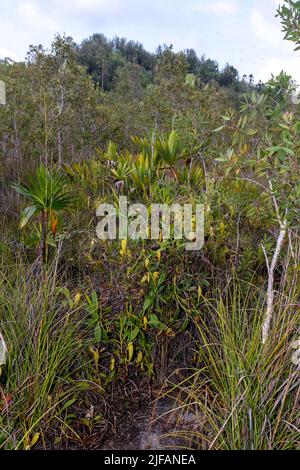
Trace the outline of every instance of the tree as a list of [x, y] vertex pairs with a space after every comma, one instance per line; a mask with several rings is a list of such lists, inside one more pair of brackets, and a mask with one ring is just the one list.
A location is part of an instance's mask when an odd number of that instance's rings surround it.
[[105, 36], [101, 34], [95, 34], [87, 39], [83, 40], [78, 49], [77, 56], [79, 65], [84, 65], [94, 81], [99, 84], [102, 90], [111, 90], [113, 86], [113, 81], [117, 68], [124, 65], [125, 61], [122, 57], [122, 55], [117, 53], [117, 51], [113, 51], [113, 46], [110, 44]]
[[197, 75], [199, 72], [199, 59], [194, 49], [188, 49], [185, 51], [185, 55], [187, 64], [187, 69], [188, 73]]
[[102, 97], [82, 66], [77, 64], [75, 46], [72, 39], [64, 36], [56, 36], [50, 51], [46, 51], [40, 46], [31, 46], [25, 62], [15, 63], [6, 62], [0, 63], [0, 70], [1, 78], [6, 82], [7, 101], [6, 106], [0, 107], [0, 156], [6, 166], [9, 166], [12, 179], [17, 179], [20, 170], [24, 171], [25, 166], [31, 168], [41, 164], [50, 165], [56, 163], [60, 166], [67, 161], [82, 158], [90, 158], [91, 149], [99, 138], [99, 134], [94, 131], [95, 127], [101, 121], [101, 114], [97, 109], [97, 104]]
[[[299, 172], [299, 123], [298, 116], [289, 110], [285, 112], [279, 104], [274, 107], [274, 100], [267, 95], [258, 95], [254, 92], [245, 97], [246, 102], [242, 109], [242, 114], [233, 128], [232, 123], [233, 117], [225, 116], [223, 130], [228, 126], [233, 132], [233, 138], [229, 153], [225, 157], [217, 160], [226, 164], [222, 174], [249, 184], [248, 191], [250, 195], [250, 185], [260, 192], [259, 205], [251, 203], [252, 207], [247, 210], [247, 214], [258, 219], [265, 233], [260, 247], [265, 259], [268, 275], [267, 304], [262, 329], [262, 340], [265, 344], [269, 338], [275, 309], [276, 276], [284, 270], [293, 272], [297, 259], [296, 251], [298, 242], [299, 200], [300, 189], [298, 176]], [[262, 208], [265, 200], [267, 218], [263, 221], [259, 218], [259, 214], [263, 214]], [[268, 241], [267, 231], [272, 238], [272, 243]], [[247, 194], [245, 200], [249, 199]], [[283, 283], [287, 280], [285, 276]]]
[[179, 82], [183, 83], [185, 80], [187, 72], [187, 65], [186, 58], [184, 53], [174, 53], [172, 44], [169, 46], [165, 46], [162, 52], [159, 56], [155, 73], [155, 81], [158, 82], [166, 81], [175, 83], [179, 81]]
[[141, 99], [143, 96], [145, 87], [150, 83], [150, 78], [147, 74], [144, 68], [139, 65], [135, 64], [127, 63], [125, 66], [121, 67], [117, 70], [117, 74], [115, 82], [115, 89], [117, 94], [129, 100]]
[[287, 74], [282, 70], [279, 75], [275, 77], [273, 73], [271, 78], [265, 85], [265, 92], [276, 100], [285, 100], [283, 99], [290, 96], [297, 90], [296, 84], [290, 75]]
[[155, 55], [146, 51], [141, 43], [133, 41], [128, 41], [124, 38], [115, 37], [110, 43], [114, 51], [118, 52], [124, 60], [124, 61], [139, 65], [149, 72], [153, 72], [155, 61]]
[[281, 20], [282, 27], [285, 34], [284, 39], [294, 42], [296, 46], [295, 50], [300, 50], [300, 1], [284, 0], [284, 4], [279, 7], [277, 11], [277, 16], [279, 16]]
[[213, 60], [209, 59], [208, 59], [203, 55], [200, 60], [198, 73], [201, 81], [206, 84], [212, 81], [218, 81], [220, 72], [219, 71], [219, 66], [217, 62]]
[[222, 70], [220, 74], [219, 81], [220, 85], [223, 86], [229, 87], [235, 84], [238, 80], [238, 70], [234, 68], [234, 67], [227, 63], [223, 70]]

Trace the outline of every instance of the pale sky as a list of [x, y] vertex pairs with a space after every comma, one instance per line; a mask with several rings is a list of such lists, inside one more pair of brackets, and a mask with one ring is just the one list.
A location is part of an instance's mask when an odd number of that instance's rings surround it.
[[175, 51], [193, 47], [199, 56], [203, 54], [218, 61], [221, 66], [228, 62], [236, 67], [241, 75], [253, 73], [256, 81], [270, 79], [271, 73], [277, 74], [283, 69], [292, 75], [300, 84], [300, 52], [293, 52], [293, 44], [283, 40], [279, 18], [275, 18], [276, 9], [280, 0], [58, 0], [0, 0], [0, 57], [9, 56], [16, 60], [23, 60], [30, 44], [42, 44], [49, 48], [55, 33], [65, 33], [73, 37], [77, 43], [95, 33], [102, 33], [111, 38], [117, 36], [141, 42], [149, 51], [154, 51], [159, 44], [173, 44]]

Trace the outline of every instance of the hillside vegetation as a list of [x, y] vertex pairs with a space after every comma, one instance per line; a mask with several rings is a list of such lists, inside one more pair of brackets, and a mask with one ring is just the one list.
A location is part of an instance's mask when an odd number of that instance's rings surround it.
[[[237, 70], [229, 64], [221, 70], [214, 60], [198, 57], [193, 50], [175, 53], [171, 47], [160, 47], [155, 54], [149, 53], [139, 43], [97, 34], [77, 45], [68, 37], [56, 36], [50, 51], [31, 45], [26, 62], [0, 61], [0, 79], [6, 83], [6, 104], [0, 106], [0, 449], [104, 448], [118, 436], [126, 450], [126, 432], [139, 432], [134, 418], [138, 412], [150, 427], [168, 417], [160, 428], [160, 446], [194, 449], [234, 450], [299, 449], [299, 395], [300, 245], [299, 232], [300, 162], [300, 112], [294, 80], [283, 72], [266, 83], [255, 84], [252, 76], [239, 78]], [[114, 204], [118, 213], [119, 195], [127, 196], [130, 203], [204, 204], [204, 247], [199, 251], [186, 251], [184, 241], [160, 236], [155, 240], [98, 240], [96, 208], [102, 203]], [[287, 0], [279, 11], [285, 35], [299, 47], [300, 4]]]

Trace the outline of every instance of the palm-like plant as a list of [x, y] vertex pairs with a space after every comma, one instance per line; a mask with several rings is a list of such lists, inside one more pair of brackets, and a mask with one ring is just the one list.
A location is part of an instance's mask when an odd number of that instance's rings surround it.
[[124, 160], [120, 159], [116, 165], [116, 167], [111, 169], [111, 172], [113, 176], [117, 182], [123, 182], [124, 184], [125, 185], [129, 176], [131, 172], [131, 167], [129, 162]]
[[14, 184], [13, 187], [18, 193], [30, 200], [31, 204], [24, 209], [21, 215], [20, 222], [20, 229], [23, 229], [34, 216], [39, 216], [41, 225], [41, 241], [39, 250], [39, 254], [42, 261], [46, 261], [47, 239], [47, 233], [49, 218], [51, 217], [53, 235], [55, 236], [57, 221], [56, 213], [62, 211], [66, 210], [71, 208], [75, 201], [74, 193], [67, 189], [67, 181], [60, 175], [50, 171], [41, 165], [37, 170], [35, 175], [30, 178], [27, 185]]
[[131, 177], [134, 182], [136, 186], [143, 190], [149, 197], [151, 190], [151, 185], [153, 180], [154, 174], [154, 166], [152, 161], [146, 154], [140, 153], [137, 157], [133, 164], [132, 172]]
[[176, 178], [175, 166], [180, 158], [180, 142], [178, 134], [173, 130], [167, 139], [163, 137], [159, 137], [158, 141], [156, 145], [157, 155], [157, 160], [164, 163], [168, 165], [168, 166], [173, 172]]

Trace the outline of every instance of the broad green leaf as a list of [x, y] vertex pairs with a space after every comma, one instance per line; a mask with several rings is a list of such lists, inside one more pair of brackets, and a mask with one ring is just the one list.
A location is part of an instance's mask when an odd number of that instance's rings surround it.
[[29, 206], [25, 208], [21, 215], [19, 227], [21, 228], [19, 229], [23, 229], [32, 217], [38, 210], [37, 206]]

